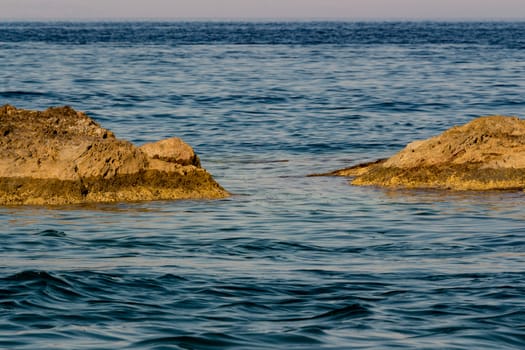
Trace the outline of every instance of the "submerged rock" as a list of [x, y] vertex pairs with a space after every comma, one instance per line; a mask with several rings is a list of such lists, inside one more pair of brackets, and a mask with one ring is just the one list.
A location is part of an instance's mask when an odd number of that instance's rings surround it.
[[199, 160], [191, 147], [177, 137], [138, 147], [126, 141], [117, 139], [111, 131], [103, 128], [85, 114], [68, 107], [50, 108], [44, 112], [23, 110], [6, 105], [0, 108], [0, 205], [50, 205], [99, 202], [188, 199], [205, 198], [210, 199], [227, 197], [227, 193], [200, 164]]
[[409, 144], [401, 151], [390, 158], [335, 171], [327, 175], [351, 176], [353, 185], [372, 185], [388, 187], [421, 188], [431, 188], [461, 190], [521, 190], [525, 188], [525, 121], [516, 117], [491, 116], [478, 118], [462, 126], [454, 127], [439, 135], [423, 141], [416, 141]]

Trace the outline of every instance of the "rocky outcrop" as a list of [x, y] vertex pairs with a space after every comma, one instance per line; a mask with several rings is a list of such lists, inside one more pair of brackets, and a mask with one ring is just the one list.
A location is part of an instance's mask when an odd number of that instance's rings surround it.
[[335, 171], [326, 175], [351, 176], [353, 185], [372, 185], [388, 187], [421, 188], [434, 188], [458, 190], [521, 190], [525, 188], [525, 121], [515, 117], [492, 116], [478, 118], [462, 126], [454, 127], [439, 135], [423, 141], [416, 141], [409, 144], [401, 151], [390, 158]]
[[79, 203], [206, 198], [211, 199], [224, 197], [228, 194], [201, 165], [191, 147], [177, 137], [137, 147], [129, 142], [117, 139], [111, 131], [103, 128], [85, 114], [68, 107], [50, 108], [44, 112], [23, 110], [7, 105], [0, 107], [0, 205], [51, 205]]

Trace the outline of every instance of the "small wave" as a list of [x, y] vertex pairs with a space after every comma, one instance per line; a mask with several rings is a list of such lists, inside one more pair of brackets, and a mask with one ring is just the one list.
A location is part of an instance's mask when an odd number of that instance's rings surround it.
[[369, 109], [373, 111], [377, 111], [386, 112], [386, 111], [393, 112], [412, 112], [423, 111], [424, 105], [415, 103], [398, 101], [387, 101], [385, 102], [379, 102], [370, 104], [365, 106], [368, 110]]
[[266, 160], [243, 160], [242, 163], [247, 164], [258, 164], [277, 163], [285, 163], [290, 161], [286, 159], [279, 159], [271, 160], [273, 159], [268, 159]]
[[315, 316], [307, 317], [291, 318], [283, 320], [292, 322], [299, 321], [316, 320], [320, 319], [339, 320], [351, 318], [355, 318], [364, 317], [372, 314], [372, 312], [367, 308], [357, 303], [355, 303], [336, 309], [330, 310]]
[[5, 91], [0, 91], [0, 97], [8, 98], [24, 96], [42, 96], [46, 95], [46, 93], [33, 91], [13, 90], [9, 90]]
[[236, 250], [258, 252], [263, 252], [267, 253], [270, 251], [282, 251], [286, 252], [293, 251], [326, 251], [326, 248], [323, 247], [295, 242], [278, 241], [269, 239], [259, 239], [255, 240], [251, 240], [248, 242], [243, 242], [234, 246], [233, 249]]
[[229, 309], [233, 308], [243, 310], [250, 312], [261, 311], [270, 311], [273, 309], [272, 308], [260, 303], [257, 303], [249, 301], [239, 301], [234, 303], [226, 304], [219, 307]]
[[158, 280], [159, 281], [162, 283], [169, 282], [167, 283], [176, 282], [183, 282], [187, 281], [187, 279], [181, 276], [176, 275], [169, 273], [159, 277]]
[[11, 282], [34, 283], [34, 282], [39, 283], [41, 282], [48, 283], [64, 285], [69, 285], [66, 281], [59, 278], [45, 271], [27, 270], [29, 271], [23, 271], [9, 276], [2, 279], [5, 281]]
[[371, 314], [371, 311], [365, 307], [359, 304], [355, 303], [355, 304], [348, 305], [341, 308], [328, 311], [317, 316], [312, 317], [311, 319], [318, 319], [329, 318], [333, 320], [346, 319], [344, 318], [361, 317], [366, 316]]
[[242, 344], [241, 339], [221, 333], [207, 333], [199, 335], [185, 335], [161, 337], [140, 341], [133, 344], [132, 348], [142, 348], [146, 347], [156, 349], [166, 348], [168, 346], [178, 346], [175, 348], [186, 349], [213, 349], [230, 347]]
[[45, 308], [46, 303], [51, 302], [50, 307], [54, 307], [52, 304], [56, 301], [66, 301], [83, 296], [80, 292], [76, 291], [74, 286], [65, 279], [45, 271], [36, 271], [30, 270], [14, 274], [4, 278], [0, 281], [8, 283], [4, 292], [14, 295], [33, 295], [30, 299], [26, 300], [18, 299], [32, 305], [36, 308]]
[[28, 345], [30, 343], [26, 341], [21, 341], [12, 339], [10, 340], [0, 340], [0, 347], [4, 348], [5, 349], [12, 349], [18, 347], [23, 347]]
[[36, 235], [47, 237], [64, 237], [67, 235], [64, 233], [66, 232], [49, 229], [48, 230], [44, 230], [37, 233]]

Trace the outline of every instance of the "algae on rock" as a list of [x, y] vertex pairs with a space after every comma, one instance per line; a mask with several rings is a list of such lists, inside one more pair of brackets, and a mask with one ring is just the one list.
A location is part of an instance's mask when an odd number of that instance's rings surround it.
[[0, 108], [0, 205], [49, 205], [103, 202], [154, 200], [192, 199], [203, 198], [211, 199], [227, 197], [227, 193], [200, 164], [199, 160], [191, 147], [177, 137], [138, 147], [127, 141], [117, 139], [111, 131], [103, 128], [85, 114], [68, 107], [54, 107], [41, 112], [25, 110], [6, 105]]
[[521, 190], [525, 188], [525, 121], [516, 117], [490, 116], [478, 118], [462, 126], [453, 127], [439, 135], [423, 141], [415, 141], [409, 144], [400, 152], [389, 158], [334, 171], [324, 175], [353, 176], [352, 185], [415, 188], [428, 188], [462, 190]]

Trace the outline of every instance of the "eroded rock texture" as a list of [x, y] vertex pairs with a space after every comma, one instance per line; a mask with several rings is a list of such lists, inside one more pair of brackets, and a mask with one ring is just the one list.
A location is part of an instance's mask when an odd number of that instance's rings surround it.
[[85, 114], [68, 107], [50, 108], [43, 112], [17, 109], [8, 105], [0, 107], [0, 205], [18, 205], [27, 204], [48, 205], [101, 202], [206, 198], [221, 198], [229, 195], [200, 164], [199, 160], [191, 147], [177, 137], [138, 147], [126, 141], [117, 139], [111, 131], [103, 128]]
[[421, 188], [438, 188], [458, 190], [492, 190], [525, 189], [525, 121], [515, 117], [491, 116], [478, 118], [462, 126], [454, 127], [439, 135], [423, 141], [416, 141], [409, 144], [401, 151], [390, 158], [335, 171], [329, 175], [353, 176], [352, 185], [372, 185], [388, 187]]

